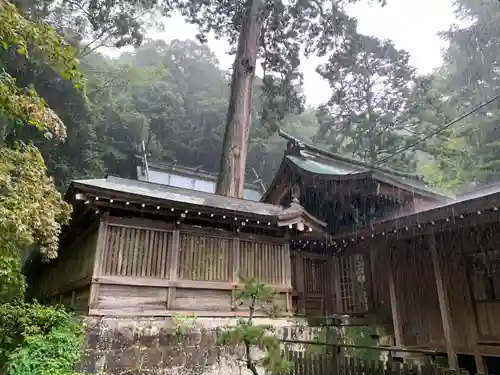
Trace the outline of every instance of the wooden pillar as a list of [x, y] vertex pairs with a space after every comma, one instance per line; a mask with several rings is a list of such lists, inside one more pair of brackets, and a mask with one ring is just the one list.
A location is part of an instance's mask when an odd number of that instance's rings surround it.
[[465, 274], [468, 290], [467, 298], [470, 308], [470, 312], [473, 318], [472, 320], [472, 324], [469, 324], [470, 330], [470, 335], [472, 339], [473, 351], [476, 367], [477, 374], [486, 374], [487, 372], [485, 363], [480, 351], [478, 343], [479, 339], [479, 322], [472, 281], [471, 268], [467, 261], [467, 254], [463, 245], [463, 237], [458, 237], [458, 243], [460, 250], [461, 260], [465, 270]]
[[327, 269], [326, 282], [327, 280], [325, 295], [326, 293], [327, 299], [326, 308], [326, 312], [325, 316], [331, 315], [335, 313], [336, 307], [334, 300], [336, 304], [335, 295], [336, 295], [335, 290], [335, 271], [334, 256], [329, 254], [326, 263], [326, 271]]
[[240, 238], [235, 235], [232, 240], [232, 249], [233, 255], [232, 259], [233, 263], [232, 265], [233, 277], [233, 290], [231, 296], [231, 309], [237, 309], [236, 302], [234, 297], [234, 293], [240, 282], [239, 276], [240, 268]]
[[100, 286], [98, 279], [102, 274], [102, 265], [106, 256], [105, 249], [106, 236], [108, 217], [109, 214], [106, 212], [100, 219], [100, 221], [98, 229], [98, 233], [94, 255], [92, 271], [92, 281], [90, 286], [89, 297], [89, 310], [96, 309], [98, 305], [99, 292]]
[[[289, 242], [286, 242], [283, 247], [282, 258], [282, 283], [289, 289], [286, 293], [285, 299], [286, 305], [286, 311], [291, 313], [292, 309], [292, 300], [291, 291], [292, 287], [291, 278], [291, 263], [290, 246]], [[289, 240], [289, 236], [287, 236], [286, 239]]]
[[297, 251], [295, 254], [295, 265], [294, 263], [295, 271], [295, 279], [296, 277], [295, 283], [298, 299], [297, 303], [298, 307], [298, 312], [301, 314], [305, 314], [306, 311], [305, 306], [305, 289], [304, 260], [303, 253]]
[[98, 229], [98, 233], [94, 255], [93, 265], [92, 270], [92, 281], [90, 286], [89, 297], [89, 310], [96, 309], [98, 304], [99, 293], [100, 285], [98, 279], [102, 274], [102, 267], [106, 254], [105, 250], [107, 229], [109, 215], [108, 211], [101, 216]]
[[448, 357], [449, 366], [456, 371], [459, 372], [459, 370], [457, 354], [454, 348], [452, 337], [452, 327], [451, 316], [449, 308], [449, 303], [446, 286], [444, 285], [438, 253], [434, 234], [431, 234], [428, 238], [429, 249], [431, 253], [432, 260], [437, 290], [439, 304], [445, 340], [445, 344]]
[[[175, 227], [174, 231], [172, 232], [171, 243], [169, 250], [169, 263], [168, 261], [169, 268], [168, 277], [170, 281], [176, 281], [178, 278], [178, 269], [180, 249], [180, 231], [178, 227]], [[167, 294], [167, 309], [172, 310], [174, 306], [176, 295], [175, 297], [176, 287], [169, 287]]]
[[367, 295], [367, 310], [371, 313], [375, 311], [375, 304], [374, 281], [374, 276], [373, 265], [374, 261], [373, 257], [375, 252], [373, 246], [371, 246], [364, 255], [364, 270], [366, 287]]
[[402, 328], [399, 309], [396, 291], [395, 287], [395, 283], [393, 269], [394, 265], [393, 258], [393, 252], [396, 250], [391, 247], [389, 251], [389, 260], [387, 269], [389, 289], [391, 307], [393, 324], [394, 331], [395, 347], [404, 347], [403, 339]]
[[240, 238], [235, 236], [232, 240], [233, 263], [232, 267], [233, 273], [233, 283], [235, 284], [239, 284], [240, 282], [239, 278], [240, 266]]

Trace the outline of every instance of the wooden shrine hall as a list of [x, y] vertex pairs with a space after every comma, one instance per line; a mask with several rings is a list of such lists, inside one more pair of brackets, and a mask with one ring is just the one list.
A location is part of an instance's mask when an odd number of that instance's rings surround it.
[[222, 196], [163, 184], [112, 177], [72, 181], [65, 198], [73, 207], [73, 216], [61, 239], [59, 258], [45, 265], [32, 260], [29, 275], [36, 275], [37, 283], [31, 283], [30, 294], [48, 302], [61, 302], [84, 314], [94, 316], [132, 316], [163, 317], [179, 313], [210, 317], [230, 317], [245, 314], [233, 304], [232, 291], [239, 286], [238, 273], [267, 282], [279, 292], [283, 306], [289, 315], [316, 317], [347, 315], [361, 318], [388, 331], [397, 347], [425, 348], [448, 355], [450, 366], [457, 367], [461, 356], [474, 356], [478, 371], [484, 373], [483, 357], [500, 356], [500, 332], [494, 316], [500, 316], [500, 258], [496, 249], [500, 188], [493, 187], [454, 199], [429, 190], [420, 175], [403, 173], [359, 162], [310, 146], [282, 133], [288, 142], [283, 159], [274, 179], [259, 202]]

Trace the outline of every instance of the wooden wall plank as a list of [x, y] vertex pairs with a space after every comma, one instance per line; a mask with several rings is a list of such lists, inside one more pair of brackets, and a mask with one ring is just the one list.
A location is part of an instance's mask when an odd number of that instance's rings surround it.
[[[176, 281], [178, 277], [178, 269], [180, 250], [180, 233], [179, 229], [175, 229], [172, 235], [172, 237], [169, 254], [170, 254], [169, 261], [169, 269], [168, 276], [169, 280]], [[167, 295], [167, 308], [170, 309], [174, 306], [175, 300], [175, 287], [169, 287]]]
[[389, 251], [391, 252], [387, 266], [387, 272], [389, 284], [389, 289], [391, 308], [393, 324], [395, 345], [397, 347], [403, 347], [404, 343], [403, 339], [402, 326], [400, 314], [400, 310], [398, 298], [396, 291], [396, 286], [393, 269], [394, 265], [392, 254], [395, 250], [391, 247]]
[[[107, 230], [109, 215], [106, 211], [101, 217], [99, 227], [96, 247], [95, 254], [93, 262], [92, 278], [100, 276], [102, 272], [102, 268], [103, 260], [106, 256], [106, 244]], [[90, 287], [89, 302], [89, 309], [97, 307], [99, 295], [100, 285], [93, 281]]]
[[431, 253], [437, 291], [442, 320], [442, 324], [445, 338], [445, 343], [449, 364], [450, 367], [458, 372], [459, 368], [457, 355], [452, 337], [452, 327], [448, 296], [446, 286], [444, 285], [440, 263], [435, 238], [434, 234], [427, 237], [428, 239], [429, 249]]
[[306, 310], [305, 299], [305, 287], [304, 282], [305, 284], [304, 267], [304, 258], [302, 252], [296, 252], [294, 257], [295, 265], [294, 263], [295, 271], [295, 290], [298, 296], [298, 304], [297, 309], [300, 314], [305, 314]]

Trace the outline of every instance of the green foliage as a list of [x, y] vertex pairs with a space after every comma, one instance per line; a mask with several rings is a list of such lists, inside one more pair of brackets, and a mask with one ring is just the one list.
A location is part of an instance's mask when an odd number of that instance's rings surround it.
[[[344, 342], [347, 344], [363, 346], [375, 346], [378, 344], [372, 335], [376, 335], [375, 328], [371, 327], [361, 326], [352, 326], [350, 327], [344, 327], [343, 330]], [[380, 352], [376, 350], [367, 349], [351, 348], [347, 348], [347, 353], [350, 357], [357, 358], [363, 360], [380, 360]]]
[[[68, 134], [64, 143], [41, 139], [37, 134], [22, 132], [15, 133], [12, 139], [32, 140], [42, 152], [50, 172], [60, 189], [64, 189], [72, 178], [102, 177], [106, 173], [133, 178], [138, 160], [134, 157], [141, 151], [141, 142], [145, 141], [150, 160], [174, 162], [193, 168], [200, 166], [205, 170], [214, 172], [218, 171], [228, 99], [228, 73], [221, 70], [215, 57], [208, 47], [192, 41], [174, 41], [169, 43], [158, 41], [148, 42], [134, 52], [125, 54], [113, 60], [96, 53], [87, 56], [81, 60], [81, 67], [86, 76], [86, 91], [89, 99], [90, 115], [82, 113], [74, 103], [76, 97], [66, 88], [56, 90], [37, 78], [34, 82], [48, 103], [53, 103], [54, 109], [65, 122]], [[270, 182], [281, 161], [286, 142], [276, 135], [270, 136], [268, 129], [258, 116], [262, 102], [258, 91], [254, 96], [254, 112], [247, 169], [247, 181], [255, 179], [253, 167], [266, 184]], [[306, 141], [316, 132], [317, 124], [313, 109], [308, 109], [303, 114], [290, 116], [283, 128], [288, 132]]]
[[[363, 326], [344, 326], [326, 325], [321, 327], [321, 328], [313, 340], [319, 343], [326, 343], [341, 344], [364, 346], [376, 346], [377, 343], [373, 336], [376, 333], [374, 328]], [[380, 351], [370, 349], [350, 348], [343, 348], [339, 350], [347, 356], [364, 360], [378, 360], [380, 355]], [[320, 354], [333, 349], [331, 347], [320, 345], [312, 345], [308, 350], [316, 354]]]
[[[61, 140], [66, 136], [65, 126], [35, 89], [23, 87], [8, 73], [3, 68], [0, 73], [0, 304], [0, 372], [9, 375], [74, 375], [73, 367], [81, 351], [83, 329], [81, 324], [70, 314], [59, 308], [42, 307], [37, 303], [26, 304], [22, 302], [25, 286], [25, 280], [21, 272], [21, 258], [36, 246], [44, 260], [57, 258], [58, 242], [61, 228], [70, 218], [71, 208], [62, 199], [47, 171], [42, 155], [36, 147], [14, 140], [7, 142], [9, 135], [8, 127], [14, 123], [22, 129], [26, 125], [32, 125], [47, 134]], [[15, 49], [16, 58], [33, 59], [56, 72], [65, 80], [71, 81], [71, 86], [79, 89], [82, 84], [82, 76], [78, 69], [74, 51], [46, 24], [29, 22], [19, 14], [14, 6], [4, 0], [0, 0], [0, 45], [5, 50]]]
[[[500, 3], [474, 0], [457, 0], [455, 4], [456, 15], [464, 23], [452, 27], [441, 35], [450, 43], [444, 55], [444, 65], [430, 77], [426, 77], [415, 96], [413, 116], [417, 133], [428, 134], [439, 129], [443, 125], [460, 116], [499, 93], [500, 72], [495, 68], [500, 62], [499, 52], [500, 30], [499, 24]], [[498, 101], [490, 104], [446, 130], [420, 144], [418, 149], [430, 156], [430, 160], [423, 161], [419, 167], [431, 184], [452, 192], [462, 192], [471, 188], [475, 185], [497, 182], [500, 156], [499, 131], [498, 123], [500, 119]]]
[[[4, 50], [14, 49], [16, 54], [27, 60], [34, 58], [38, 61], [48, 65], [65, 79], [72, 81], [75, 87], [82, 87], [83, 77], [77, 66], [77, 62], [74, 49], [63, 41], [48, 24], [31, 22], [22, 17], [14, 6], [5, 0], [0, 0], [0, 45]], [[41, 129], [48, 135], [61, 139], [65, 137], [65, 126], [58, 117], [46, 104], [45, 100], [39, 96], [35, 90], [28, 88], [20, 88], [13, 77], [6, 70], [0, 70], [0, 116], [18, 120]]]
[[[284, 372], [290, 368], [291, 363], [285, 359], [281, 351], [280, 342], [275, 333], [275, 328], [270, 325], [255, 324], [255, 314], [259, 311], [264, 312], [268, 317], [275, 318], [279, 316], [281, 308], [276, 302], [276, 292], [266, 284], [253, 279], [245, 279], [240, 277], [243, 283], [242, 287], [233, 293], [237, 306], [245, 306], [248, 310], [248, 318], [239, 318], [235, 326], [229, 326], [220, 331], [216, 342], [220, 345], [234, 347], [243, 346], [245, 350], [244, 359], [247, 368], [251, 371], [253, 375], [259, 375], [259, 367], [270, 373], [277, 373]], [[256, 360], [255, 348], [263, 349], [264, 355]]]
[[19, 300], [23, 297], [26, 287], [26, 282], [21, 269], [21, 257], [17, 250], [6, 246], [0, 251], [0, 302]]
[[53, 180], [47, 174], [47, 170], [40, 152], [32, 146], [21, 146], [16, 149], [0, 148], [0, 189], [2, 193], [0, 199], [0, 254], [14, 248], [20, 250], [34, 244], [38, 246], [41, 254], [46, 259], [57, 258], [58, 240], [62, 224], [68, 222], [71, 210], [69, 205], [63, 201], [54, 186]]
[[175, 330], [177, 336], [181, 336], [185, 335], [188, 331], [194, 328], [195, 328], [196, 324], [197, 318], [196, 314], [194, 313], [188, 315], [180, 314], [176, 313], [172, 315], [172, 319], [176, 328]]
[[[350, 48], [337, 50], [329, 57], [329, 61], [318, 71], [328, 81], [333, 92], [330, 101], [318, 109], [318, 117], [320, 124], [318, 138], [326, 138], [332, 142], [331, 150], [344, 154], [349, 154], [367, 162], [374, 164], [402, 147], [409, 137], [405, 130], [410, 92], [410, 85], [414, 78], [414, 69], [409, 66], [409, 54], [402, 50], [398, 50], [391, 41], [382, 41], [374, 37], [361, 35], [355, 35], [350, 38], [354, 40]], [[392, 166], [401, 169], [415, 169], [411, 152], [402, 154], [391, 160]]]
[[81, 323], [76, 317], [60, 308], [45, 307], [35, 303], [30, 304], [18, 303], [7, 303], [0, 306], [0, 371], [5, 371], [6, 375], [74, 375], [73, 365], [79, 358], [83, 341], [83, 328]]

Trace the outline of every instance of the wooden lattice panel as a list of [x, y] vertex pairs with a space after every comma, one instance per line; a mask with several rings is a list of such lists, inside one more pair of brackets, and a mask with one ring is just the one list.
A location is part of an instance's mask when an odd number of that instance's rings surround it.
[[145, 229], [122, 226], [109, 225], [107, 229], [104, 256], [104, 260], [102, 266], [102, 274], [110, 276], [129, 276], [160, 277], [164, 278], [168, 276], [168, 267], [167, 262], [168, 250], [171, 240], [172, 233], [164, 230]]
[[335, 257], [337, 265], [336, 267], [339, 286], [340, 298], [340, 305], [341, 313], [359, 313], [366, 312], [368, 308], [367, 288], [366, 281], [364, 259], [362, 254], [355, 254], [357, 255]]
[[328, 287], [328, 272], [326, 268], [326, 263], [324, 259], [318, 259], [314, 258], [312, 259], [304, 258], [305, 290], [306, 294], [324, 294], [329, 292]]
[[178, 272], [180, 279], [204, 281], [232, 281], [233, 276], [232, 265], [233, 253], [232, 240], [213, 236], [181, 233], [180, 240], [180, 250]]
[[242, 240], [240, 243], [240, 251], [239, 270], [244, 277], [253, 278], [271, 285], [281, 285], [286, 284], [285, 275], [285, 261], [283, 245], [274, 243], [254, 242]]

